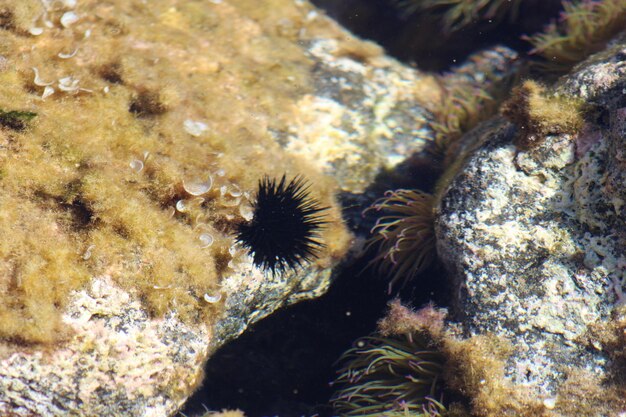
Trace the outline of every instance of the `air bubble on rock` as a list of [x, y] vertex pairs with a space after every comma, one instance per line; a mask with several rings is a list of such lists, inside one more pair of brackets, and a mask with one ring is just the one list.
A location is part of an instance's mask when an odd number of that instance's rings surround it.
[[253, 210], [250, 206], [246, 205], [243, 205], [239, 206], [239, 212], [242, 217], [247, 221], [253, 220], [252, 219], [254, 215]]
[[211, 189], [213, 181], [212, 177], [208, 176], [207, 180], [203, 182], [191, 182], [187, 183], [183, 180], [183, 187], [185, 191], [191, 195], [195, 196], [199, 196], [205, 194]]
[[209, 128], [205, 123], [188, 119], [183, 122], [184, 130], [191, 135], [195, 137], [201, 136]]
[[132, 170], [138, 173], [139, 173], [143, 170], [144, 166], [144, 164], [141, 160], [135, 159], [133, 159], [129, 164]]
[[185, 200], [181, 200], [183, 199], [176, 201], [176, 210], [180, 212], [184, 212], [187, 211], [188, 208], [186, 203]]
[[219, 293], [216, 295], [210, 295], [206, 293], [205, 293], [203, 297], [203, 299], [208, 303], [212, 303], [210, 304], [216, 303], [220, 301], [222, 297], [221, 293]]
[[61, 25], [65, 28], [67, 28], [79, 20], [79, 19], [78, 15], [74, 12], [72, 11], [68, 11], [63, 14], [60, 20]]
[[206, 248], [210, 247], [213, 243], [214, 239], [211, 235], [207, 233], [204, 233], [199, 236], [199, 239], [201, 243], [201, 248]]
[[86, 249], [82, 257], [83, 260], [87, 260], [91, 258], [92, 254], [92, 251], [95, 247], [96, 246], [92, 244]]

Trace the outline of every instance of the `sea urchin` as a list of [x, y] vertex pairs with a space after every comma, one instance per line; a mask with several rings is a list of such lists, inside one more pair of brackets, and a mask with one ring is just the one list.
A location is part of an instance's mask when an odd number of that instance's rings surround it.
[[253, 261], [255, 265], [266, 270], [271, 270], [273, 274], [283, 271], [288, 268], [293, 269], [317, 257], [318, 252], [324, 245], [316, 239], [321, 226], [326, 223], [319, 214], [329, 208], [321, 206], [319, 202], [310, 196], [308, 184], [301, 176], [297, 176], [287, 183], [285, 174], [279, 181], [266, 176], [259, 181], [258, 189], [253, 207], [253, 217], [250, 221], [239, 224], [236, 236], [237, 242], [244, 246], [253, 257]]

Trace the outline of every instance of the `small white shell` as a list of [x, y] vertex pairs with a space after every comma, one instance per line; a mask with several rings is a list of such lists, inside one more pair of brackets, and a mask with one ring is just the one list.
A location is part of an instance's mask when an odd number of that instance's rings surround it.
[[92, 244], [87, 248], [82, 257], [83, 260], [89, 260], [92, 254], [92, 251], [95, 247], [96, 246]]
[[133, 159], [130, 163], [130, 168], [134, 171], [138, 173], [142, 171], [144, 167], [144, 163], [140, 160], [136, 159]]
[[205, 123], [188, 119], [183, 122], [184, 130], [191, 135], [195, 137], [201, 136], [209, 128]]
[[64, 13], [60, 19], [60, 21], [61, 25], [65, 28], [67, 28], [79, 20], [79, 19], [78, 15], [74, 12], [73, 11], [69, 11]]
[[230, 190], [229, 194], [233, 197], [237, 198], [241, 197], [243, 193], [242, 192], [240, 188], [235, 184], [232, 184], [232, 190]]
[[164, 286], [159, 286], [155, 285], [154, 284], [153, 289], [160, 290], [164, 290], [171, 289], [172, 287], [171, 283], [170, 285]]
[[87, 29], [84, 33], [84, 39], [86, 39], [90, 37], [92, 32], [91, 29]]
[[198, 239], [200, 240], [201, 244], [201, 248], [207, 248], [211, 246], [213, 244], [214, 240], [213, 236], [207, 233], [204, 233], [200, 235]]
[[545, 399], [544, 399], [543, 403], [546, 409], [551, 410], [555, 408], [556, 407], [557, 399], [558, 398], [547, 398]]
[[54, 88], [50, 86], [46, 86], [42, 94], [41, 99], [43, 100], [53, 94], [54, 94], [55, 90]]
[[203, 297], [203, 299], [208, 303], [212, 303], [210, 304], [216, 303], [220, 301], [222, 297], [221, 293], [217, 293], [219, 294], [213, 296], [206, 293], [205, 293]]
[[59, 53], [58, 56], [59, 58], [64, 59], [68, 59], [74, 57], [78, 51], [78, 49], [77, 47], [74, 51], [68, 54], [64, 53]]
[[206, 193], [211, 189], [213, 182], [213, 178], [209, 175], [205, 181], [197, 181], [186, 183], [188, 182], [183, 181], [183, 187], [185, 191], [189, 194], [194, 196], [198, 196], [202, 195]]
[[70, 76], [66, 77], [65, 77], [58, 80], [58, 87], [61, 91], [68, 92], [73, 92], [79, 90], [79, 85], [78, 87], [79, 79], [74, 78]]
[[41, 78], [40, 78], [38, 69], [34, 67], [32, 67], [32, 71], [33, 70], [35, 75], [34, 78], [33, 83], [38, 86], [48, 86], [54, 83], [52, 82], [54, 81], [48, 82], [43, 81]]
[[62, 2], [64, 7], [69, 8], [75, 8], [77, 4], [77, 0], [63, 0]]
[[39, 27], [33, 27], [28, 30], [31, 35], [36, 36], [43, 34], [44, 30], [43, 28]]
[[246, 204], [239, 206], [239, 212], [242, 217], [247, 221], [251, 221], [254, 216], [254, 213], [252, 208]]

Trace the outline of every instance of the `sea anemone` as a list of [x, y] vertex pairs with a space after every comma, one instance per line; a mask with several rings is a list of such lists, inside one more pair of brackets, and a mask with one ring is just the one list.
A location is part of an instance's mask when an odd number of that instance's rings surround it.
[[458, 140], [462, 135], [492, 113], [492, 109], [494, 106], [495, 100], [488, 92], [462, 84], [456, 84], [447, 88], [441, 102], [436, 111], [437, 119], [432, 125], [435, 135], [435, 156], [443, 159], [449, 146]]
[[434, 200], [432, 195], [416, 190], [399, 189], [394, 191], [388, 191], [385, 196], [373, 204], [368, 210], [384, 211], [387, 213], [378, 219], [371, 232], [373, 236], [369, 239], [367, 248], [377, 246], [378, 253], [370, 264], [380, 264], [381, 270], [391, 276], [389, 287], [389, 293], [394, 284], [402, 279], [405, 283], [428, 267], [435, 258], [435, 241], [433, 208]]
[[287, 183], [286, 174], [278, 181], [267, 176], [259, 181], [257, 194], [253, 206], [253, 216], [251, 220], [239, 224], [237, 228], [236, 241], [246, 248], [251, 255], [256, 266], [273, 273], [282, 272], [288, 268], [293, 269], [317, 257], [319, 250], [325, 246], [317, 240], [319, 229], [326, 223], [320, 214], [329, 208], [322, 207], [318, 201], [310, 196], [308, 184], [301, 176], [297, 176]]
[[331, 384], [339, 387], [330, 401], [335, 409], [341, 416], [373, 417], [378, 416], [399, 416], [429, 417], [440, 416], [446, 411], [441, 401], [441, 376], [443, 369], [443, 355], [428, 344], [428, 340], [421, 332], [408, 335], [383, 337], [375, 335], [358, 339], [353, 346], [340, 359], [345, 365], [338, 371], [339, 377]]
[[626, 3], [622, 0], [613, 0], [595, 1], [585, 0], [575, 4], [571, 2], [564, 2], [562, 15], [558, 23], [554, 22], [547, 27], [544, 31], [526, 38], [535, 48], [529, 52], [542, 58], [534, 65], [546, 73], [562, 74], [568, 71], [577, 63], [581, 61], [591, 54], [602, 50], [608, 41], [626, 26]]
[[394, 0], [406, 13], [412, 14], [419, 12], [437, 12], [442, 14], [442, 20], [444, 25], [444, 29], [448, 32], [456, 31], [465, 27], [479, 20], [488, 19], [499, 20], [507, 16], [511, 21], [517, 18], [523, 0]]

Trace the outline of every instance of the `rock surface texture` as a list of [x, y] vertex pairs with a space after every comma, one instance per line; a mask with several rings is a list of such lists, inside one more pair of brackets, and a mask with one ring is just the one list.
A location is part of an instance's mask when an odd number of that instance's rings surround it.
[[[609, 383], [619, 372], [601, 342], [589, 336], [593, 328], [610, 322], [613, 310], [625, 302], [626, 276], [625, 180], [626, 86], [626, 47], [622, 42], [582, 64], [555, 87], [556, 93], [584, 99], [585, 128], [576, 135], [556, 134], [539, 138], [540, 144], [529, 150], [518, 150], [512, 143], [519, 130], [504, 119], [493, 120], [469, 135], [475, 149], [444, 192], [438, 209], [437, 232], [439, 255], [451, 273], [458, 294], [454, 302], [454, 320], [460, 321], [463, 337], [492, 334], [511, 343], [512, 353], [506, 363], [505, 379], [524, 395], [529, 404], [544, 404], [546, 415], [574, 415], [563, 411], [567, 406], [564, 392], [569, 378], [584, 373], [589, 386]], [[623, 402], [611, 403], [611, 412], [599, 405], [594, 414], [575, 415], [623, 415], [626, 410], [624, 385], [616, 388]], [[610, 403], [608, 393], [602, 401]]]
[[[42, 415], [157, 416], [173, 415], [199, 383], [201, 368], [211, 352], [281, 306], [322, 294], [330, 284], [331, 270], [347, 252], [351, 240], [334, 197], [339, 192], [358, 193], [364, 190], [380, 171], [423, 149], [432, 138], [430, 104], [439, 100], [443, 88], [437, 80], [386, 57], [378, 46], [356, 39], [303, 0], [152, 0], [62, 0], [9, 0], [2, 3], [0, 79], [0, 232], [4, 238], [0, 246], [0, 405], [1, 415], [24, 416]], [[286, 172], [289, 178], [301, 174], [311, 183], [310, 193], [328, 209], [320, 239], [325, 245], [318, 258], [302, 269], [274, 276], [261, 272], [233, 239], [237, 223], [249, 219], [257, 182], [265, 175], [279, 177]], [[474, 70], [459, 76], [484, 84], [486, 77]], [[515, 54], [505, 51], [498, 70]]]
[[[179, 0], [85, 1], [3, 1], [2, 48], [0, 60], [0, 232], [4, 237], [0, 252], [0, 414], [19, 416], [45, 415], [160, 416], [174, 414], [200, 381], [202, 365], [214, 350], [281, 306], [324, 293], [330, 282], [331, 271], [346, 252], [351, 239], [342, 222], [335, 195], [338, 191], [359, 192], [383, 169], [426, 146], [432, 117], [423, 104], [441, 93], [441, 86], [429, 77], [385, 57], [380, 48], [354, 38], [305, 1], [278, 0], [188, 1]], [[290, 178], [301, 173], [311, 184], [310, 193], [328, 209], [321, 238], [325, 246], [318, 259], [302, 270], [272, 276], [252, 266], [251, 258], [233, 243], [235, 223], [251, 218], [251, 202], [259, 179], [266, 175], [280, 177], [285, 171]]]

